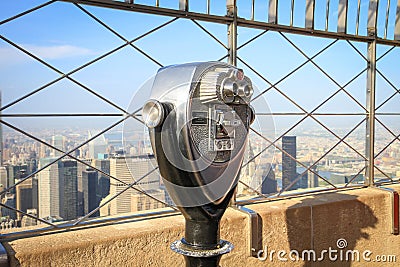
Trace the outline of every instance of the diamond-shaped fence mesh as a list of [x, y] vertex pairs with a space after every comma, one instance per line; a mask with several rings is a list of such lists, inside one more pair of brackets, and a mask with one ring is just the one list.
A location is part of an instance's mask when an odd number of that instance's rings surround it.
[[391, 181], [399, 177], [399, 166], [396, 159], [399, 156], [397, 151], [400, 145], [400, 130], [399, 117], [400, 109], [398, 104], [400, 103], [400, 82], [399, 77], [395, 74], [393, 69], [390, 65], [391, 60], [400, 60], [399, 48], [395, 47], [382, 46], [378, 48], [382, 54], [380, 62], [377, 65], [377, 89], [376, 121], [377, 125], [376, 130], [376, 141], [374, 162], [376, 171], [375, 180], [377, 182]]
[[400, 28], [399, 13], [394, 2], [360, 1], [356, 4], [345, 1], [319, 1], [307, 0], [304, 6], [296, 1], [155, 1], [100, 1], [94, 0], [38, 1], [2, 1], [0, 11], [0, 46], [1, 128], [2, 148], [0, 173], [1, 227], [3, 237], [24, 235], [24, 227], [41, 224], [36, 232], [107, 222], [141, 216], [177, 211], [165, 189], [141, 117], [141, 107], [152, 77], [160, 67], [192, 61], [227, 61], [243, 69], [257, 87], [251, 102], [256, 112], [256, 122], [251, 129], [236, 196], [237, 203], [261, 201], [307, 193], [399, 181], [400, 131], [399, 118], [400, 82], [398, 72]]

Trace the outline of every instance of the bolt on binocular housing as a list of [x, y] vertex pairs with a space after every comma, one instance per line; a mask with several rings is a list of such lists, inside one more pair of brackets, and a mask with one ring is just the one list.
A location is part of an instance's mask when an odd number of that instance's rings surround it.
[[217, 266], [221, 256], [234, 248], [232, 244], [219, 238], [219, 222], [233, 195], [238, 181], [250, 125], [254, 119], [254, 112], [249, 103], [253, 93], [252, 81], [239, 69], [230, 65], [218, 62], [205, 62], [176, 65], [160, 69], [154, 79], [151, 91], [151, 98], [143, 105], [142, 114], [144, 122], [149, 129], [150, 139], [164, 184], [171, 198], [183, 214], [186, 220], [185, 237], [171, 244], [173, 250], [185, 256], [187, 266]]

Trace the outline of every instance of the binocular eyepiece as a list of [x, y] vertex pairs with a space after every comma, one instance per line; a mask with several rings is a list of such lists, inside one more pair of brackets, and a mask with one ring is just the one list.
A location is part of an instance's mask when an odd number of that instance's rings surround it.
[[233, 66], [218, 62], [206, 62], [170, 66], [159, 70], [153, 82], [150, 99], [143, 105], [142, 117], [145, 124], [149, 129], [150, 139], [164, 184], [171, 198], [186, 218], [185, 238], [172, 244], [171, 249], [184, 255], [188, 266], [207, 266], [202, 264], [206, 262], [209, 266], [217, 266], [221, 255], [230, 251], [233, 247], [231, 243], [219, 239], [219, 222], [233, 195], [238, 181], [250, 124], [254, 121], [255, 115], [250, 103], [253, 92], [252, 81], [244, 75], [243, 71]]

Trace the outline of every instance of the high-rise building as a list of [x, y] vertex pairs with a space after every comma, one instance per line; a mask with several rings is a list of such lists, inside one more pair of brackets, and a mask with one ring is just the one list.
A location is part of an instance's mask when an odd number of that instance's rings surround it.
[[6, 167], [2, 166], [0, 166], [0, 185], [2, 185], [3, 189], [7, 188], [8, 180], [8, 176]]
[[[29, 175], [28, 168], [27, 164], [6, 164], [5, 167], [6, 165], [8, 179], [7, 183], [7, 187], [10, 187], [14, 185], [16, 181], [17, 180], [21, 179]], [[15, 190], [14, 190], [9, 191], [14, 194]]]
[[[61, 218], [65, 220], [75, 219], [78, 215], [78, 192], [77, 169], [77, 162], [73, 160], [61, 160], [54, 163], [40, 172], [38, 177], [39, 213], [39, 218]], [[53, 158], [43, 158], [45, 159], [40, 159], [39, 166], [44, 166], [55, 159]]]
[[306, 172], [306, 169], [302, 167], [297, 168], [296, 178], [297, 180], [296, 185], [295, 183], [296, 188], [302, 188], [302, 189], [318, 187], [319, 184], [318, 179], [317, 170], [317, 166], [312, 166], [309, 171], [308, 169]]
[[31, 154], [27, 160], [26, 159], [27, 169], [27, 174], [30, 174], [35, 172], [36, 170], [37, 172], [37, 166], [36, 153], [31, 153]]
[[319, 172], [315, 169], [317, 169], [317, 166], [313, 166], [308, 172], [308, 187], [310, 188], [314, 188], [319, 186], [319, 178], [317, 174]]
[[[2, 205], [3, 203], [4, 205], [15, 209], [16, 207], [15, 194], [10, 193], [6, 193], [6, 194], [2, 201]], [[16, 220], [17, 216], [16, 212], [12, 209], [7, 208], [3, 206], [1, 208], [1, 213], [2, 217], [8, 217], [9, 219]]]
[[[39, 213], [39, 217], [42, 218], [53, 216], [60, 216], [61, 213], [60, 208], [60, 187], [59, 166], [59, 162], [56, 162], [44, 169], [38, 173], [38, 197]], [[41, 158], [39, 161], [39, 168], [41, 168], [53, 161], [56, 158]]]
[[151, 198], [143, 194], [139, 193], [132, 193], [131, 196], [131, 212], [147, 210], [156, 209], [165, 207], [165, 205], [159, 201], [165, 201], [165, 194], [163, 190], [150, 190], [145, 193], [151, 194], [150, 195], [155, 198]]
[[[88, 168], [82, 172], [82, 178], [83, 189], [82, 193], [83, 197], [83, 206], [84, 214], [87, 214], [98, 207], [101, 199], [100, 198], [97, 193], [98, 189], [100, 189], [98, 186], [99, 179], [98, 178], [98, 172], [93, 169], [89, 168]], [[95, 213], [91, 216], [94, 217], [99, 216], [99, 211]]]
[[39, 158], [46, 158], [50, 156], [50, 155], [49, 151], [48, 146], [47, 146], [44, 144], [40, 144], [39, 154]]
[[62, 181], [60, 189], [60, 206], [61, 212], [60, 217], [66, 220], [76, 219], [78, 216], [78, 191], [77, 168], [77, 162], [73, 160], [63, 160], [59, 163], [61, 163], [61, 168], [59, 168], [59, 172], [60, 180]]
[[[127, 184], [133, 183], [152, 170], [157, 165], [153, 155], [150, 159], [148, 156], [133, 156], [129, 157], [119, 156], [110, 158], [110, 175], [119, 179]], [[108, 207], [104, 207], [101, 211], [101, 216], [106, 215], [112, 215], [120, 213], [125, 213], [133, 211], [136, 211], [136, 207], [132, 209], [132, 194], [136, 194], [137, 191], [130, 189], [122, 193], [121, 192], [127, 187], [123, 184], [116, 181], [111, 181], [110, 188], [110, 194], [104, 200], [108, 199], [117, 194], [121, 193], [119, 196], [108, 204]], [[141, 179], [135, 187], [145, 191], [158, 190], [160, 189], [160, 177], [158, 172], [154, 172]], [[109, 214], [104, 214], [105, 210]]]
[[[29, 178], [16, 186], [16, 208], [26, 213], [28, 209], [32, 209], [33, 207], [32, 192], [32, 180], [33, 179]], [[22, 213], [17, 213], [17, 220], [21, 220], [23, 215]]]
[[[309, 187], [309, 173], [307, 172], [303, 173], [297, 173], [296, 179], [297, 177], [298, 179], [298, 180], [296, 184], [297, 186], [297, 188], [302, 188], [304, 189]], [[298, 178], [299, 177], [301, 178]]]
[[254, 152], [249, 138], [248, 141], [246, 148], [245, 156], [243, 162], [243, 163], [247, 165], [241, 169], [240, 175], [240, 179], [243, 183], [238, 183], [237, 190], [237, 194], [238, 196], [243, 195], [254, 193], [253, 190], [249, 190], [248, 186], [252, 188], [256, 188], [260, 186], [261, 184], [261, 177], [257, 172], [259, 168], [256, 164], [254, 156]]
[[[282, 139], [282, 150], [287, 153], [282, 153], [282, 188], [284, 189], [288, 187], [296, 178], [297, 177], [296, 164], [296, 136], [283, 136]], [[294, 190], [298, 188], [297, 183], [293, 185], [287, 190]]]
[[[104, 134], [103, 134], [93, 140], [88, 144], [89, 148], [88, 154], [88, 158], [95, 159], [99, 158], [98, 157], [98, 154], [102, 154], [106, 153], [107, 147], [108, 146]], [[89, 130], [88, 135], [88, 137], [89, 139], [93, 137], [92, 133]]]
[[32, 182], [32, 209], [36, 209], [36, 214], [38, 214], [38, 208], [39, 210], [38, 201], [39, 196], [38, 189], [38, 176], [36, 175], [31, 178]]
[[[25, 227], [37, 225], [37, 220], [31, 217], [24, 215], [21, 220], [21, 227]], [[37, 217], [37, 210], [35, 209], [28, 209], [27, 212], [27, 214]]]
[[[52, 146], [53, 146], [62, 151], [65, 151], [65, 137], [61, 135], [56, 135], [52, 136]], [[52, 156], [54, 157], [58, 157], [62, 155], [63, 153], [54, 149], [52, 151]]]
[[[78, 208], [78, 216], [83, 216], [85, 213], [84, 192], [87, 192], [87, 183], [86, 186], [82, 178], [83, 172], [84, 171], [88, 168], [85, 164], [78, 162], [77, 165], [77, 171], [78, 191], [78, 198], [77, 202]], [[84, 159], [83, 161], [87, 163], [87, 164], [91, 164], [92, 160], [93, 159]], [[87, 210], [87, 206], [86, 204], [86, 208]]]
[[266, 164], [264, 171], [262, 175], [262, 179], [261, 193], [264, 194], [269, 194], [276, 193], [277, 191], [277, 182], [275, 178], [275, 172], [274, 172], [271, 164]]
[[[99, 179], [98, 184], [99, 182], [98, 188], [99, 186], [97, 193], [100, 200], [106, 197], [110, 192], [110, 178], [106, 175], [102, 173], [99, 172], [98, 175], [99, 175]], [[110, 160], [108, 159], [96, 159], [92, 161], [92, 166], [98, 169], [107, 174], [110, 174]]]

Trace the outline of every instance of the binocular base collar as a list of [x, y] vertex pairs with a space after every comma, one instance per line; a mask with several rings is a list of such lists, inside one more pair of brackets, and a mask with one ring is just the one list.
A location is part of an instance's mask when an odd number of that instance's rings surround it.
[[212, 249], [208, 249], [196, 247], [189, 244], [183, 239], [182, 240], [178, 240], [173, 242], [170, 247], [173, 251], [179, 254], [186, 256], [198, 258], [205, 258], [218, 256], [229, 253], [234, 248], [233, 244], [229, 242], [224, 240], [220, 240], [219, 245], [218, 243], [217, 248]]

